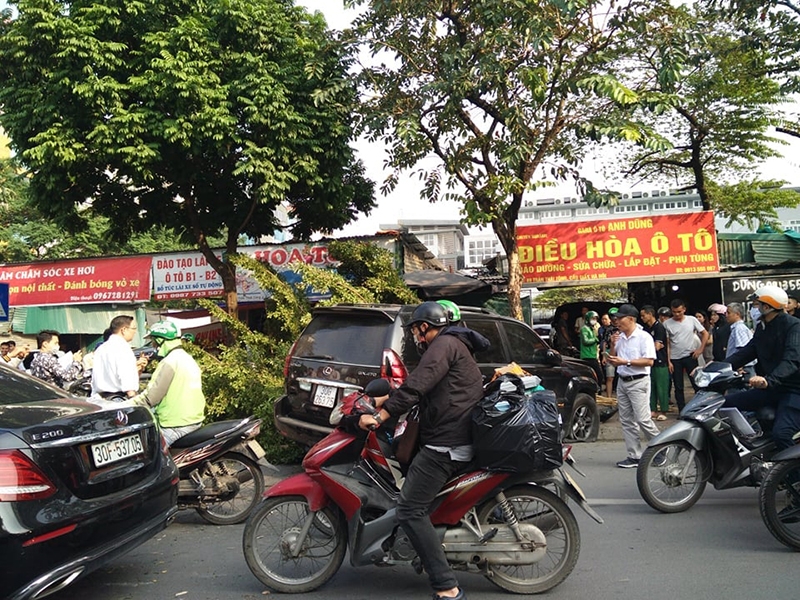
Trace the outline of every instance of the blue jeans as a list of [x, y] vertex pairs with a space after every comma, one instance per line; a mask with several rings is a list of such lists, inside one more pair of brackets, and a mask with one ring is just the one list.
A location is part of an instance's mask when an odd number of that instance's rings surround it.
[[430, 519], [429, 512], [430, 507], [446, 482], [467, 463], [452, 461], [448, 453], [436, 452], [423, 446], [413, 460], [402, 488], [397, 507], [397, 518], [415, 549], [429, 578], [430, 584], [435, 591], [444, 591], [458, 586], [458, 582], [446, 559], [441, 540]]
[[800, 409], [794, 408], [790, 403], [796, 406], [800, 403], [800, 394], [785, 392], [777, 392], [761, 389], [752, 389], [735, 393], [726, 397], [725, 406], [747, 411], [755, 411], [763, 407], [773, 407], [777, 412], [773, 426], [772, 435], [778, 451], [795, 445], [793, 437], [800, 429]]

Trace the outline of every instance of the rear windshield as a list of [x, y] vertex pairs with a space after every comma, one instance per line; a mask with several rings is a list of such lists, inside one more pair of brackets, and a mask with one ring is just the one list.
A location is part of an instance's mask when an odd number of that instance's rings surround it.
[[380, 365], [388, 331], [392, 326], [392, 321], [380, 315], [365, 313], [350, 313], [346, 314], [317, 314], [299, 338], [293, 355], [298, 358], [315, 358], [337, 362], [366, 365]]
[[0, 406], [14, 404], [45, 401], [59, 397], [68, 397], [67, 392], [51, 386], [35, 378], [28, 376], [16, 369], [11, 368], [5, 365], [0, 365]]

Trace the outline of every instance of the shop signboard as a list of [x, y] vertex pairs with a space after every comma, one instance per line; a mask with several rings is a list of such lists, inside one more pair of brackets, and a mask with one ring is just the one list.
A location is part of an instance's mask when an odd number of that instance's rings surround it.
[[653, 279], [661, 277], [687, 278], [700, 274], [719, 273], [719, 263], [712, 210], [692, 213], [534, 225], [517, 226], [517, 242], [524, 284], [534, 285], [552, 283], [593, 283], [637, 279]]
[[7, 265], [0, 266], [0, 281], [9, 285], [9, 303], [15, 307], [82, 304], [147, 302], [150, 298], [151, 257], [140, 257], [101, 258]]
[[748, 306], [747, 296], [754, 292], [757, 288], [766, 285], [773, 285], [784, 289], [789, 296], [800, 297], [800, 274], [770, 274], [762, 271], [758, 273], [749, 274], [733, 278], [725, 278], [721, 279], [723, 299], [726, 304], [738, 302]]
[[[223, 283], [217, 272], [210, 266], [200, 251], [157, 255], [153, 257], [153, 299], [162, 300], [222, 296], [223, 292]], [[328, 257], [327, 246], [323, 243], [310, 244], [285, 244], [241, 247], [239, 251], [271, 266], [278, 271], [291, 271], [291, 263], [299, 261], [320, 267], [329, 267], [336, 263]], [[238, 301], [241, 303], [264, 300], [265, 294], [249, 272], [239, 269], [236, 276]], [[216, 256], [222, 258], [222, 253], [217, 251]]]

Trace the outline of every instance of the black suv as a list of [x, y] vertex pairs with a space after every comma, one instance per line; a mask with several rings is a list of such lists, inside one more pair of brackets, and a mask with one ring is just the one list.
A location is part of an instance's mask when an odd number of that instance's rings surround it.
[[[284, 436], [304, 444], [312, 444], [332, 431], [329, 416], [334, 406], [348, 393], [362, 389], [370, 380], [381, 377], [400, 383], [419, 362], [419, 356], [410, 333], [403, 329], [414, 309], [415, 305], [338, 305], [315, 309], [312, 320], [299, 337], [286, 360], [284, 373], [286, 393], [275, 405], [275, 425]], [[554, 391], [558, 398], [567, 441], [595, 441], [599, 431], [600, 417], [595, 399], [598, 388], [593, 369], [578, 360], [563, 358], [524, 323], [486, 310], [462, 307], [462, 324], [484, 335], [491, 343], [491, 350], [476, 354], [476, 359], [487, 382], [492, 377], [496, 368], [515, 362], [527, 371], [540, 377], [545, 388]]]

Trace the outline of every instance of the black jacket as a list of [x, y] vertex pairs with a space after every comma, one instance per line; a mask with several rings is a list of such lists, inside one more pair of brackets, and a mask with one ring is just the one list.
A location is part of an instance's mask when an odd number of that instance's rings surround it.
[[422, 357], [418, 365], [399, 388], [391, 392], [383, 408], [394, 417], [401, 415], [416, 404], [420, 403], [420, 444], [450, 447], [472, 444], [471, 417], [473, 409], [483, 395], [483, 377], [472, 355], [474, 351], [488, 347], [487, 339], [472, 330], [459, 327], [449, 327], [444, 329], [435, 337]]
[[767, 379], [769, 389], [781, 392], [800, 393], [800, 320], [792, 317], [785, 313], [780, 313], [770, 321], [757, 326], [751, 341], [727, 360], [737, 369], [757, 358], [756, 372]]

